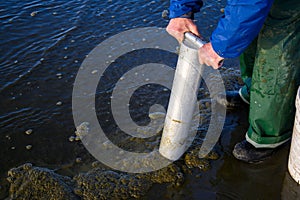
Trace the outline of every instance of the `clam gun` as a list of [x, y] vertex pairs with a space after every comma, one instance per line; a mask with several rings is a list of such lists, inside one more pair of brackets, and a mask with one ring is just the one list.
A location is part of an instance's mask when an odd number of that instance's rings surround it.
[[197, 95], [201, 79], [201, 74], [205, 65], [200, 65], [198, 58], [198, 49], [202, 47], [205, 43], [198, 37], [189, 32], [185, 33], [185, 37], [181, 45], [178, 59], [174, 78], [166, 116], [165, 120], [164, 127], [159, 149], [160, 154], [166, 158], [174, 161], [180, 158], [190, 145], [194, 137], [193, 136], [191, 124], [196, 109], [197, 101]]

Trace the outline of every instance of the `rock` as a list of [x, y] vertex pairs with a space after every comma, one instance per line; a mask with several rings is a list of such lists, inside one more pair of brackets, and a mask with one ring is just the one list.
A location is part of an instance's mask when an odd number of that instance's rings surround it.
[[88, 134], [89, 130], [89, 124], [88, 122], [85, 122], [81, 123], [78, 127], [77, 125], [76, 130], [75, 132], [76, 136], [75, 140], [77, 141], [77, 136], [79, 139], [80, 140], [81, 139]]
[[33, 17], [37, 15], [37, 11], [35, 11], [30, 14], [32, 17]]
[[143, 196], [150, 188], [152, 184], [149, 180], [145, 179], [138, 178], [137, 176], [124, 174], [111, 171], [104, 171], [99, 168], [95, 168], [90, 171], [84, 174], [80, 174], [74, 178], [77, 184], [76, 183], [75, 193], [85, 200], [96, 199], [102, 200], [111, 199], [120, 199], [139, 198]]
[[[184, 158], [185, 163], [188, 168], [199, 168], [201, 170], [206, 171], [210, 169], [211, 168], [210, 164], [209, 159], [218, 158], [216, 153], [211, 153], [205, 158], [199, 158], [199, 148], [197, 148], [190, 151], [187, 153], [186, 154]], [[208, 156], [211, 154], [211, 157]]]
[[77, 163], [81, 163], [82, 161], [82, 159], [78, 157], [78, 158], [75, 159], [76, 164]]
[[94, 74], [98, 73], [98, 70], [94, 70], [90, 73]]
[[169, 10], [163, 10], [162, 14], [161, 15], [163, 19], [168, 19], [169, 12], [167, 11]]
[[79, 174], [72, 179], [70, 177], [59, 175], [52, 170], [33, 166], [31, 163], [27, 163], [21, 166], [9, 170], [7, 178], [10, 184], [10, 192], [9, 190], [10, 199], [35, 200], [45, 199], [62, 200], [74, 200], [79, 199], [87, 200], [126, 199], [137, 199], [143, 197], [150, 189], [153, 183], [170, 183], [177, 186], [182, 184], [184, 180], [184, 176], [179, 167], [174, 164], [157, 171], [143, 174], [132, 174], [120, 173], [109, 170], [105, 170], [99, 166], [99, 162], [95, 163], [89, 172]]
[[26, 149], [28, 150], [32, 149], [32, 145], [26, 145]]
[[213, 151], [211, 151], [205, 158], [212, 160], [217, 160], [219, 158], [219, 154]]
[[70, 142], [73, 142], [75, 140], [75, 136], [70, 136], [69, 139]]
[[34, 131], [32, 129], [28, 129], [28, 130], [24, 132], [28, 135], [29, 135]]
[[138, 176], [148, 179], [154, 183], [160, 183], [158, 184], [165, 183], [170, 183], [173, 185], [179, 186], [180, 185], [184, 182], [184, 176], [181, 170], [178, 166], [173, 163], [168, 166], [157, 171], [151, 172], [152, 173], [141, 174]]
[[12, 169], [8, 171], [8, 176], [7, 180], [9, 181], [10, 185], [9, 193], [10, 199], [34, 200], [46, 199], [65, 200], [73, 200], [80, 199], [73, 193], [72, 189], [74, 183], [70, 177], [62, 176], [57, 174], [51, 170], [45, 168], [35, 167], [30, 163], [25, 164], [20, 166]]

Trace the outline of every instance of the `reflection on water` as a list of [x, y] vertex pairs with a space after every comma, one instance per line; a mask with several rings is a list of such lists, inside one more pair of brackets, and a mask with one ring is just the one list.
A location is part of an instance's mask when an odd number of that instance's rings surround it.
[[[79, 157], [83, 158], [83, 162], [93, 160], [87, 156], [83, 147], [75, 142], [69, 142], [70, 136], [74, 135], [75, 129], [72, 116], [71, 98], [73, 85], [77, 72], [86, 55], [97, 45], [110, 36], [128, 29], [151, 26], [165, 27], [168, 21], [161, 19], [161, 12], [168, 7], [168, 1], [157, 0], [153, 1], [115, 0], [100, 1], [86, 0], [51, 0], [47, 1], [37, 0], [29, 0], [21, 1], [14, 0], [2, 2], [0, 6], [0, 101], [0, 161], [1, 165], [0, 172], [1, 183], [0, 188], [0, 198], [7, 196], [8, 184], [5, 180], [6, 172], [11, 168], [30, 161], [36, 165], [54, 168], [67, 166]], [[287, 149], [277, 155], [272, 159], [263, 164], [257, 165], [247, 165], [234, 160], [230, 153], [234, 143], [242, 138], [247, 128], [247, 111], [243, 112], [239, 111], [229, 115], [222, 138], [216, 148], [221, 155], [220, 159], [214, 162], [211, 170], [188, 176], [185, 185], [175, 190], [168, 188], [154, 186], [146, 198], [164, 197], [171, 199], [198, 199], [202, 197], [208, 199], [279, 199], [286, 168], [286, 161]], [[198, 25], [203, 35], [208, 38], [218, 19], [222, 14], [219, 10], [224, 6], [225, 0], [215, 1], [209, 0], [200, 13], [196, 15]], [[285, 179], [282, 191], [282, 197], [288, 198], [296, 196], [287, 192], [290, 185]], [[175, 66], [176, 60], [171, 56], [160, 55], [164, 61]], [[75, 171], [64, 172], [71, 176], [85, 168], [84, 164], [75, 168]], [[120, 64], [121, 68], [131, 63], [126, 61]], [[145, 59], [145, 56], [135, 57], [136, 61]], [[148, 90], [141, 90], [147, 99]], [[141, 102], [148, 103], [146, 99], [140, 99]], [[33, 131], [29, 134], [25, 134], [28, 129]], [[139, 117], [146, 116], [142, 112]], [[98, 107], [100, 113], [103, 108]]]

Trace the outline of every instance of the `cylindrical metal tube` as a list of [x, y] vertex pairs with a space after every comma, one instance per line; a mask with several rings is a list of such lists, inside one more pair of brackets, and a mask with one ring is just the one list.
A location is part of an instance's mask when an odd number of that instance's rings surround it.
[[191, 122], [197, 103], [197, 95], [201, 79], [201, 73], [204, 66], [199, 64], [198, 57], [198, 48], [200, 48], [198, 40], [194, 40], [196, 36], [190, 35], [183, 42], [181, 46], [173, 83], [164, 128], [159, 149], [159, 153], [170, 160], [178, 160], [187, 149], [191, 143], [191, 130]]

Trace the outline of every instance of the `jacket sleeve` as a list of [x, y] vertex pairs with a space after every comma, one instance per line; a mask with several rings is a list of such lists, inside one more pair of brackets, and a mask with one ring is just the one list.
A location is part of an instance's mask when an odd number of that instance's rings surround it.
[[228, 0], [227, 6], [225, 8], [225, 15], [220, 19], [217, 27], [212, 34], [210, 40], [212, 44], [213, 49], [222, 57], [227, 58], [231, 58], [238, 57], [246, 48], [259, 33], [271, 7], [273, 3], [273, 0]]
[[194, 13], [199, 12], [203, 4], [202, 0], [170, 0], [169, 15], [169, 17], [170, 19], [178, 17], [183, 15], [189, 12], [193, 12]]

